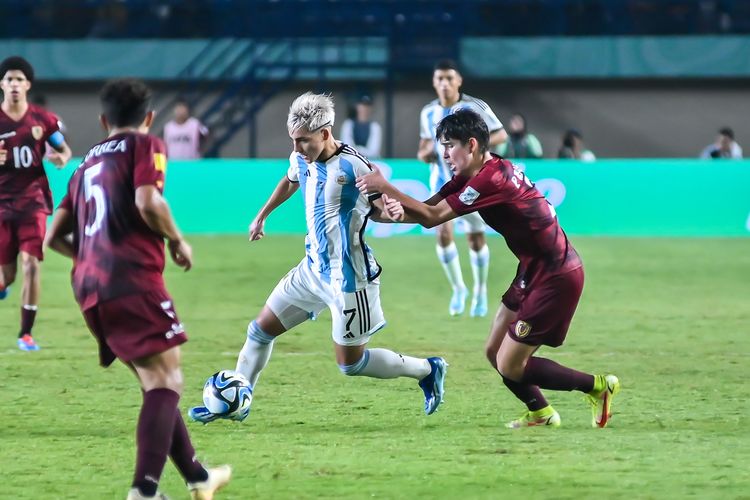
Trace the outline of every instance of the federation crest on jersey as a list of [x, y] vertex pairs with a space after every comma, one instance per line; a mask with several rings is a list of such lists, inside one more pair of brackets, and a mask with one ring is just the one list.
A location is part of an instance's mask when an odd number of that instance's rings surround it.
[[515, 333], [518, 338], [523, 338], [527, 336], [531, 331], [531, 325], [523, 321], [517, 321], [515, 329]]
[[342, 174], [338, 176], [336, 180], [339, 185], [346, 185], [348, 181], [348, 179], [346, 175]]
[[481, 194], [470, 186], [468, 186], [459, 196], [459, 200], [466, 205], [471, 205]]
[[31, 133], [34, 139], [38, 141], [42, 138], [44, 132], [42, 127], [37, 125], [38, 126], [32, 126], [31, 129]]

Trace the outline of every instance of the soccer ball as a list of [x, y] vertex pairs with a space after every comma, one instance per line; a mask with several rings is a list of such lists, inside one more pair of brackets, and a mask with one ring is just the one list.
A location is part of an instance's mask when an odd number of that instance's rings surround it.
[[233, 370], [222, 370], [209, 377], [204, 386], [203, 393], [203, 400], [207, 409], [212, 413], [236, 420], [244, 420], [249, 413], [252, 400], [252, 388], [248, 380], [240, 373]]

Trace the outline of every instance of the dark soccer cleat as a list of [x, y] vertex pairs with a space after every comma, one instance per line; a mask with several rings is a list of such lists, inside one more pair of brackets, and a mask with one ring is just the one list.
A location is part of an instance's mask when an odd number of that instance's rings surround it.
[[444, 392], [444, 382], [448, 365], [442, 357], [431, 357], [427, 359], [431, 367], [431, 373], [418, 382], [423, 391], [425, 398], [425, 405], [424, 409], [426, 414], [430, 415], [436, 411], [443, 400]]

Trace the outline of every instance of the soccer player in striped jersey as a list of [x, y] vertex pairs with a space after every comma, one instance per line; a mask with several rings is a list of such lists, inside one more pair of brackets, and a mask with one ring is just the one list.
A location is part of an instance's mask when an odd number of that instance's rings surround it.
[[[498, 118], [484, 101], [460, 92], [462, 78], [455, 63], [449, 60], [442, 60], [435, 65], [433, 73], [433, 85], [438, 97], [422, 108], [420, 119], [420, 141], [417, 156], [420, 160], [430, 165], [430, 185], [431, 195], [436, 194], [442, 186], [451, 179], [452, 174], [443, 159], [442, 147], [435, 136], [436, 128], [441, 119], [459, 109], [468, 108], [478, 113], [485, 121], [490, 131], [490, 146], [499, 145], [507, 139], [507, 133]], [[484, 317], [487, 313], [487, 282], [490, 254], [485, 238], [485, 225], [477, 213], [472, 213], [458, 219], [467, 235], [470, 251], [470, 259], [474, 284], [470, 312], [471, 316]], [[453, 291], [449, 307], [449, 314], [453, 316], [464, 314], [467, 291], [463, 278], [458, 254], [453, 235], [453, 223], [449, 221], [437, 227], [437, 242], [436, 251]]]
[[[285, 332], [314, 317], [327, 306], [332, 314], [332, 334], [336, 359], [342, 374], [350, 376], [364, 376], [383, 379], [407, 377], [417, 380], [425, 395], [425, 414], [432, 414], [441, 403], [447, 364], [440, 356], [423, 359], [399, 354], [383, 348], [366, 348], [371, 336], [386, 325], [379, 298], [379, 277], [381, 268], [363, 237], [367, 218], [384, 221], [382, 214], [383, 199], [362, 195], [355, 185], [356, 178], [372, 171], [368, 160], [351, 147], [336, 141], [332, 134], [335, 115], [333, 101], [329, 95], [307, 93], [298, 97], [291, 105], [287, 121], [288, 132], [293, 144], [288, 171], [250, 225], [250, 241], [262, 239], [267, 216], [299, 190], [302, 195], [308, 231], [305, 244], [306, 256], [276, 286], [259, 314], [248, 326], [247, 338], [238, 358], [236, 369], [247, 378], [255, 390], [260, 373], [269, 361], [276, 338]], [[188, 413], [193, 420], [207, 423], [223, 416], [210, 413], [205, 406], [196, 406]]]

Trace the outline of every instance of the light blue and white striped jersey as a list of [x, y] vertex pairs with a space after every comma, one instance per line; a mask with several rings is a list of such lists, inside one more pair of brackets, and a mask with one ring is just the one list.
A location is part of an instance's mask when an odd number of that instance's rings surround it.
[[371, 206], [367, 196], [359, 191], [355, 185], [356, 178], [372, 171], [367, 160], [350, 146], [342, 144], [330, 159], [325, 162], [307, 162], [294, 151], [290, 156], [290, 165], [286, 176], [293, 182], [299, 182], [305, 211], [307, 230], [305, 245], [310, 268], [320, 276], [323, 281], [339, 287], [345, 292], [354, 292], [363, 288], [380, 275], [381, 269], [369, 247], [364, 243], [364, 232]]
[[420, 138], [433, 140], [437, 157], [437, 163], [430, 164], [430, 184], [431, 194], [437, 193], [442, 186], [452, 178], [451, 170], [445, 165], [443, 158], [443, 148], [437, 140], [435, 136], [438, 123], [445, 117], [460, 109], [468, 108], [478, 113], [485, 121], [491, 133], [503, 128], [503, 125], [488, 105], [480, 99], [461, 93], [457, 103], [450, 107], [442, 107], [438, 98], [424, 106], [420, 115]]

